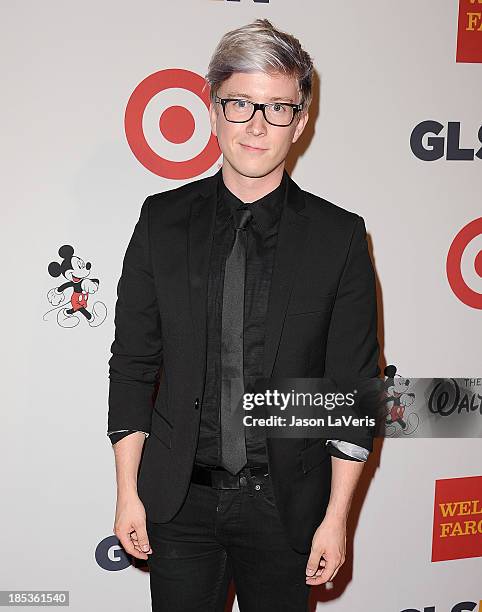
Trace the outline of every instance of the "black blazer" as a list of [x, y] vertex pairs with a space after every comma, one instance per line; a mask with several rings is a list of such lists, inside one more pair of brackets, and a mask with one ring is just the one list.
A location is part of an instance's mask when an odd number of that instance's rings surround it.
[[[187, 493], [197, 442], [206, 364], [206, 305], [208, 264], [216, 210], [216, 174], [146, 198], [126, 252], [118, 285], [115, 315], [115, 338], [111, 348], [110, 369], [108, 430], [131, 429], [151, 432], [145, 443], [138, 476], [138, 493], [145, 506], [147, 518], [154, 522], [167, 522], [177, 513]], [[263, 376], [295, 377], [370, 378], [378, 376], [377, 314], [374, 272], [368, 252], [364, 218], [303, 190], [288, 176], [287, 204], [282, 211], [267, 316]], [[324, 516], [331, 492], [331, 457], [322, 439], [267, 438], [268, 459], [277, 506], [290, 543], [296, 551], [309, 552], [314, 532]], [[356, 443], [372, 451], [372, 438], [368, 435]]]

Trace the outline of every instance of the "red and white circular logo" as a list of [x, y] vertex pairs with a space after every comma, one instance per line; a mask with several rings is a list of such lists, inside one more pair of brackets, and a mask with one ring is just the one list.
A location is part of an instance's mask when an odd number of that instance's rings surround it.
[[476, 309], [482, 309], [482, 217], [472, 221], [462, 228], [455, 237], [449, 249], [446, 264], [446, 270], [448, 281], [455, 295], [466, 305]]
[[195, 177], [210, 169], [219, 158], [221, 153], [216, 138], [211, 131], [208, 113], [210, 100], [209, 95], [209, 85], [199, 74], [183, 69], [165, 69], [152, 74], [143, 80], [134, 90], [128, 102], [125, 113], [125, 131], [128, 143], [134, 155], [142, 165], [155, 174], [170, 179], [182, 179]]

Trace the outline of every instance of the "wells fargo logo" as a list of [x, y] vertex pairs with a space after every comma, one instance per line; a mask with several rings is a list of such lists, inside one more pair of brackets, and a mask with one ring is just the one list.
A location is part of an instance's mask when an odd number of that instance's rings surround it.
[[439, 561], [482, 556], [482, 476], [437, 480], [435, 484], [434, 516], [432, 550], [432, 561]]
[[482, 0], [459, 0], [458, 32], [456, 61], [468, 63], [482, 63]]

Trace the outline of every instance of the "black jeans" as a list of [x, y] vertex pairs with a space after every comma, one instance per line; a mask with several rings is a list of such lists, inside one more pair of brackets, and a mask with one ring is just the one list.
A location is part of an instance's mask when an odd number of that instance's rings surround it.
[[305, 583], [305, 569], [309, 555], [295, 552], [287, 541], [274, 500], [270, 476], [247, 476], [240, 489], [218, 489], [191, 482], [185, 503], [169, 523], [146, 522], [149, 542], [153, 551], [148, 560], [153, 612], [223, 612], [230, 581], [234, 579], [238, 605], [241, 612], [306, 612], [311, 587]]

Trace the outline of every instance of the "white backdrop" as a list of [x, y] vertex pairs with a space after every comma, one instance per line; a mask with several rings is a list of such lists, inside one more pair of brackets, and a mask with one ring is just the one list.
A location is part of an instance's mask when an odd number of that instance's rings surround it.
[[[455, 0], [436, 2], [336, 2], [272, 0], [268, 3], [189, 0], [182, 2], [84, 2], [80, 5], [46, 0], [9, 3], [2, 12], [1, 56], [3, 83], [2, 210], [3, 310], [1, 488], [2, 561], [0, 589], [69, 589], [73, 611], [149, 610], [148, 573], [123, 561], [112, 534], [115, 503], [114, 457], [106, 433], [109, 347], [112, 340], [115, 292], [125, 249], [145, 197], [217, 171], [216, 161], [196, 177], [174, 181], [149, 171], [130, 151], [124, 129], [124, 113], [131, 94], [140, 82], [157, 71], [178, 67], [204, 76], [213, 49], [224, 32], [262, 16], [296, 35], [314, 59], [321, 84], [310, 112], [311, 127], [303, 134], [300, 157], [290, 159], [289, 171], [298, 185], [364, 217], [379, 284], [380, 335], [385, 363], [395, 363], [403, 376], [481, 376], [482, 311], [461, 301], [451, 290], [444, 267], [451, 242], [462, 227], [482, 216], [481, 159], [422, 161], [409, 148], [413, 127], [426, 119], [441, 122], [445, 137], [448, 121], [460, 122], [460, 146], [477, 150], [482, 92], [482, 64], [455, 62], [458, 5]], [[331, 591], [316, 589], [317, 610], [391, 612], [435, 606], [437, 612], [449, 612], [457, 602], [482, 600], [482, 535], [479, 557], [431, 563], [435, 480], [482, 475], [481, 440], [378, 440], [352, 508], [349, 556]], [[92, 278], [100, 278], [100, 289], [88, 302], [101, 301], [107, 306], [107, 320], [93, 329], [83, 319], [73, 330], [59, 327], [45, 295], [63, 280], [50, 277], [46, 269], [62, 244], [73, 244], [76, 254], [92, 264]], [[202, 133], [182, 146], [184, 159], [196, 155], [206, 139], [207, 112], [193, 97], [174, 90], [169, 103], [189, 106]], [[149, 141], [159, 155], [175, 155], [150, 118]], [[465, 261], [464, 274], [478, 293], [482, 293], [482, 280]], [[482, 233], [471, 247], [482, 251]]]

